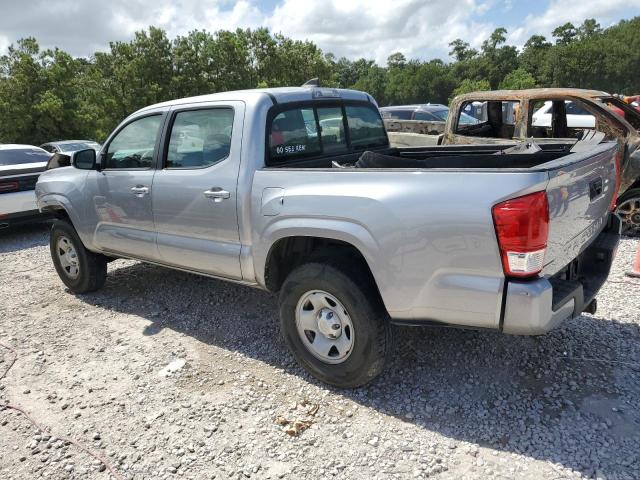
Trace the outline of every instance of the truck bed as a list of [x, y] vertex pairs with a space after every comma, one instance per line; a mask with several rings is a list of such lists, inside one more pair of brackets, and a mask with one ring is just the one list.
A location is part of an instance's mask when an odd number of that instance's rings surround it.
[[614, 143], [605, 143], [574, 154], [565, 147], [546, 146], [536, 154], [502, 154], [503, 146], [450, 146], [383, 150], [351, 156], [331, 157], [332, 167], [307, 161], [297, 165], [261, 169], [254, 175], [254, 212], [273, 211], [269, 194], [278, 186], [278, 214], [273, 216], [255, 215], [252, 221], [257, 225], [253, 245], [262, 244], [279, 225], [295, 235], [326, 234], [326, 230], [341, 230], [340, 240], [359, 246], [370, 265], [388, 311], [396, 321], [438, 320], [445, 323], [491, 328], [499, 328], [502, 309], [500, 299], [510, 281], [503, 273], [491, 211], [494, 205], [509, 199], [539, 191], [546, 191], [549, 208], [549, 234], [541, 279], [556, 278], [597, 239], [605, 228], [616, 187], [615, 159], [618, 146]]

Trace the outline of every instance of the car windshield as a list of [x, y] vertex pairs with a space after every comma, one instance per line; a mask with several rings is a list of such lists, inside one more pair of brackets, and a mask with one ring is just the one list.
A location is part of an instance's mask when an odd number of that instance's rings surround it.
[[50, 159], [50, 154], [43, 150], [34, 148], [32, 149], [0, 149], [0, 166], [18, 165], [25, 164], [42, 162], [46, 162]]
[[403, 120], [412, 120], [413, 110], [409, 110], [393, 109], [386, 110], [382, 109], [381, 114], [382, 118], [388, 119]]
[[463, 125], [474, 125], [479, 123], [479, 120], [463, 112], [460, 113], [459, 123]]
[[431, 110], [430, 112], [441, 120], [446, 121], [449, 111], [448, 109], [443, 109], [441, 110]]
[[71, 152], [88, 149], [90, 148], [96, 150], [100, 149], [100, 145], [94, 142], [79, 142], [75, 143], [71, 143], [59, 144], [58, 146], [62, 152]]

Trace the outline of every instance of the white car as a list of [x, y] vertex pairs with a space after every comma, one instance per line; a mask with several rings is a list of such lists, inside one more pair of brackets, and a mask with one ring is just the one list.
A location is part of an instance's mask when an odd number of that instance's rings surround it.
[[18, 223], [22, 223], [42, 218], [37, 206], [34, 189], [40, 173], [46, 169], [48, 161], [52, 155], [48, 152], [36, 146], [11, 144], [0, 144], [0, 230]]
[[[577, 104], [571, 101], [565, 101], [565, 105], [567, 122], [567, 127], [572, 128], [595, 128], [595, 117], [590, 113]], [[535, 127], [551, 127], [552, 111], [552, 101], [545, 101], [543, 106], [533, 113], [532, 124]]]

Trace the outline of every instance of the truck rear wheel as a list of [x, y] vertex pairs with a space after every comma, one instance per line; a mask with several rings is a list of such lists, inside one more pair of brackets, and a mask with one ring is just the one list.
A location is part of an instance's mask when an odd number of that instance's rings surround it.
[[64, 220], [56, 220], [53, 225], [50, 236], [50, 248], [53, 264], [61, 280], [73, 293], [86, 293], [100, 289], [106, 281], [107, 265], [107, 260], [104, 256], [88, 251], [84, 246], [73, 226]]
[[323, 263], [305, 263], [291, 272], [285, 281], [280, 293], [280, 312], [281, 326], [286, 343], [299, 363], [310, 373], [321, 381], [343, 388], [354, 388], [368, 383], [381, 373], [392, 345], [392, 330], [384, 307], [372, 280], [355, 268], [345, 268]]
[[640, 188], [634, 188], [629, 190], [619, 197], [617, 204], [616, 213], [622, 221], [622, 234], [630, 236], [640, 236]]

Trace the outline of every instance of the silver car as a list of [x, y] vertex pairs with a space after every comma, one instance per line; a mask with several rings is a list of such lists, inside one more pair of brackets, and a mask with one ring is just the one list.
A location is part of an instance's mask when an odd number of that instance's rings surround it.
[[62, 153], [66, 154], [81, 150], [92, 148], [98, 152], [102, 146], [98, 143], [90, 140], [66, 140], [64, 141], [60, 141], [50, 142], [40, 145], [41, 148], [51, 153]]
[[361, 386], [380, 373], [391, 351], [394, 324], [437, 325], [491, 329], [514, 334], [541, 334], [584, 310], [595, 311], [595, 296], [607, 276], [618, 241], [619, 222], [610, 213], [620, 177], [616, 143], [537, 146], [533, 144], [391, 148], [375, 101], [364, 92], [308, 87], [227, 92], [172, 101], [146, 107], [124, 120], [108, 138], [98, 155], [93, 148], [73, 153], [70, 166], [47, 170], [36, 186], [39, 208], [57, 216], [50, 238], [52, 260], [61, 279], [72, 292], [89, 292], [104, 286], [109, 259], [129, 258], [278, 292], [281, 328], [290, 350], [304, 367], [322, 381], [343, 387]]

